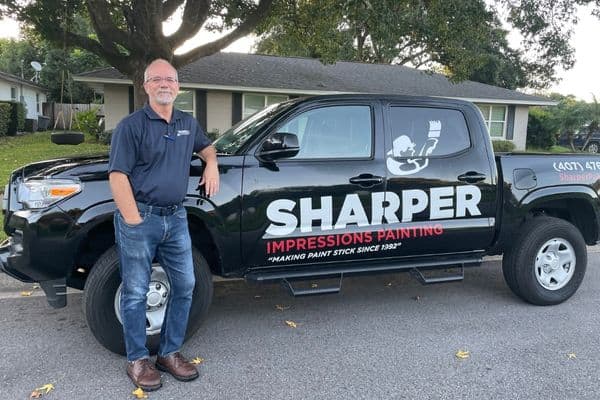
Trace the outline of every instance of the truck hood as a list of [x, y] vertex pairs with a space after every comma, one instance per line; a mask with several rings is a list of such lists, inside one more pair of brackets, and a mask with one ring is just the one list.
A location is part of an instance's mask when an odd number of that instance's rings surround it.
[[72, 157], [43, 161], [29, 164], [13, 172], [11, 181], [21, 178], [24, 179], [34, 177], [76, 177], [83, 181], [88, 180], [107, 179], [108, 154], [103, 155], [85, 156]]

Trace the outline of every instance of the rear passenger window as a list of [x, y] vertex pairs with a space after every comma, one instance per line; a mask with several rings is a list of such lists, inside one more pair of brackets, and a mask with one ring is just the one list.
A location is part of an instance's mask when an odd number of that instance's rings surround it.
[[454, 154], [470, 147], [469, 132], [463, 114], [455, 110], [431, 108], [403, 107], [390, 107], [390, 117], [392, 141], [392, 147], [389, 151], [394, 158], [419, 158], [433, 156], [444, 156]]
[[307, 111], [293, 118], [276, 131], [297, 134], [300, 148], [299, 153], [292, 159], [355, 158], [365, 158], [371, 156], [372, 148], [372, 123], [371, 110], [369, 106], [330, 106]]

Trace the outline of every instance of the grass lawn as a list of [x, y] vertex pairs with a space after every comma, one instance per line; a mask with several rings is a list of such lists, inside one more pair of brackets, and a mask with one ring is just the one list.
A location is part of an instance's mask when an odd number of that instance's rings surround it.
[[[8, 181], [9, 176], [12, 171], [28, 163], [67, 156], [100, 154], [108, 152], [108, 146], [98, 143], [93, 143], [85, 142], [79, 145], [74, 146], [53, 144], [50, 139], [51, 132], [50, 131], [11, 137], [0, 137], [0, 193], [4, 191], [4, 187]], [[3, 228], [3, 218], [0, 218], [0, 242], [6, 238]]]
[[531, 152], [538, 153], [536, 152], [547, 153], [571, 153], [573, 152], [570, 148], [556, 145], [554, 146], [553, 146], [549, 149], [545, 149], [530, 147], [527, 148], [526, 152]]

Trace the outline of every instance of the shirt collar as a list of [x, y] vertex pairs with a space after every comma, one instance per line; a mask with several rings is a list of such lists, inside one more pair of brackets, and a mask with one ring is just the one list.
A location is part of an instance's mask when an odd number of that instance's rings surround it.
[[[148, 103], [146, 103], [143, 108], [143, 109], [147, 116], [151, 119], [154, 119], [165, 120], [160, 116], [152, 109]], [[182, 117], [182, 112], [174, 107], [172, 117], [172, 121], [181, 119]]]

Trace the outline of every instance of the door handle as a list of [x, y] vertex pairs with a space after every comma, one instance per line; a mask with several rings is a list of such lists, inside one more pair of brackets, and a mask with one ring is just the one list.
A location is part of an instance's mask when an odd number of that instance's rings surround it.
[[479, 173], [474, 171], [470, 171], [458, 176], [458, 180], [461, 181], [470, 183], [474, 183], [479, 182], [486, 179], [487, 175]]
[[383, 182], [383, 177], [379, 176], [375, 176], [371, 174], [361, 174], [358, 176], [356, 176], [349, 179], [350, 183], [359, 185], [365, 187], [370, 187], [379, 184]]

